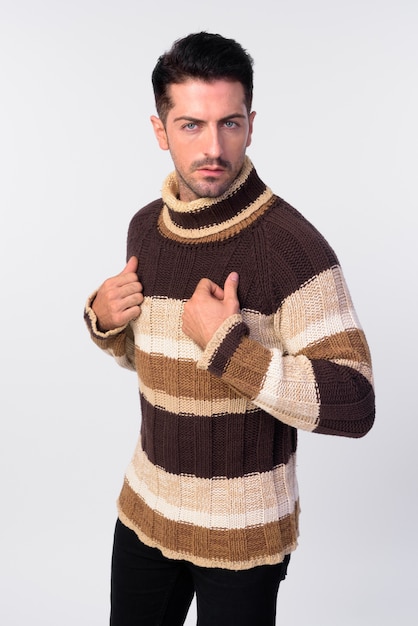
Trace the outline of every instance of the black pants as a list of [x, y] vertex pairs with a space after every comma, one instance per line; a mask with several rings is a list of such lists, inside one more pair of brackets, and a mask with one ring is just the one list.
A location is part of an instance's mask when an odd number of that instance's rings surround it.
[[197, 601], [198, 626], [274, 626], [275, 622], [277, 594], [280, 582], [285, 579], [289, 556], [281, 564], [256, 567], [248, 570], [234, 571], [224, 569], [198, 567], [186, 561], [168, 559], [157, 549], [146, 546], [137, 537], [135, 533], [126, 527], [118, 520], [116, 524], [112, 563], [111, 608], [110, 626], [179, 626], [183, 625], [195, 592]]

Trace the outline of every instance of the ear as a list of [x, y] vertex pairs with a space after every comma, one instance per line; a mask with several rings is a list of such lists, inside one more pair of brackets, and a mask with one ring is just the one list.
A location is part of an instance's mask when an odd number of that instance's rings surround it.
[[160, 118], [152, 115], [150, 119], [153, 126], [154, 132], [157, 139], [159, 145], [162, 150], [167, 150], [169, 149], [167, 136], [165, 128], [163, 123]]
[[249, 116], [249, 128], [247, 140], [246, 147], [250, 146], [252, 140], [253, 124], [256, 113], [255, 111], [252, 111]]

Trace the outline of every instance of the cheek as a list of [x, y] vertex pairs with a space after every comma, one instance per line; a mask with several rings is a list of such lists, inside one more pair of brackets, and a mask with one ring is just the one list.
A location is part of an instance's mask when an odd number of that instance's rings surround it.
[[195, 153], [188, 145], [180, 144], [178, 142], [174, 144], [170, 144], [170, 151], [173, 161], [180, 166], [185, 166], [193, 160], [193, 156]]
[[238, 155], [245, 151], [246, 147], [250, 146], [251, 140], [251, 133], [243, 133], [238, 136], [234, 137], [233, 141], [230, 142], [229, 146], [231, 151], [235, 152]]

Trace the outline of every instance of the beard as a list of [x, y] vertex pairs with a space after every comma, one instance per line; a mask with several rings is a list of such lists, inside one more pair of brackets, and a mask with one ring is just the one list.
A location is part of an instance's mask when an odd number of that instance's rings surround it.
[[[206, 198], [215, 198], [221, 196], [227, 191], [241, 171], [242, 165], [235, 171], [230, 162], [220, 158], [212, 159], [208, 158], [191, 163], [190, 176], [184, 174], [176, 169], [180, 193], [180, 197], [184, 196], [187, 202], [193, 199]], [[207, 167], [213, 167], [217, 166], [223, 169], [226, 175], [220, 180], [218, 176], [212, 176], [208, 175], [203, 177], [199, 180], [194, 179], [192, 175], [195, 171]]]

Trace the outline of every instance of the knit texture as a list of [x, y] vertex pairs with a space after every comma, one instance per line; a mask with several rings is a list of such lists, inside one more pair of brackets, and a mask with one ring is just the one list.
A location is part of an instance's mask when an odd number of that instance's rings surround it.
[[[301, 214], [277, 196], [261, 181], [248, 157], [242, 172], [232, 188], [220, 198], [195, 200], [186, 204], [177, 199], [176, 175], [167, 177], [161, 197], [139, 211], [130, 222], [126, 255], [139, 257], [138, 277], [143, 285], [144, 300], [140, 316], [126, 327], [100, 333], [89, 298], [84, 315], [94, 342], [124, 366], [137, 371], [142, 420], [139, 440], [125, 477], [118, 503], [119, 518], [148, 545], [157, 547], [168, 557], [188, 560], [198, 565], [238, 570], [278, 562], [297, 547], [299, 499], [296, 475], [297, 430], [361, 438], [371, 428], [374, 418], [374, 399], [370, 354], [336, 256], [322, 236]], [[230, 271], [238, 271], [240, 313], [227, 319], [203, 351], [182, 332], [182, 309], [203, 276], [222, 286]]]

